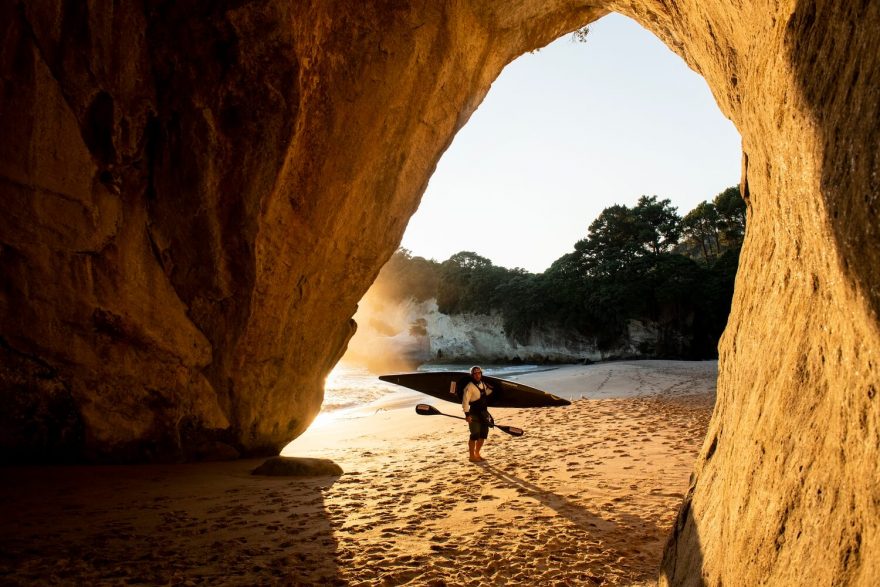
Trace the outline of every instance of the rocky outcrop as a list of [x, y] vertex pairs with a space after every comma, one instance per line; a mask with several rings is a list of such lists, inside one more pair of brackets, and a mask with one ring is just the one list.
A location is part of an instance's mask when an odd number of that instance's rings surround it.
[[[376, 372], [387, 370], [411, 370], [423, 363], [575, 363], [625, 357], [629, 358], [650, 357], [659, 340], [659, 330], [656, 325], [630, 320], [627, 331], [618, 345], [607, 349], [599, 349], [595, 339], [583, 336], [569, 329], [548, 326], [532, 328], [523, 341], [506, 333], [503, 314], [444, 314], [439, 311], [436, 300], [393, 302], [370, 304], [370, 291], [364, 299], [371, 310], [365, 313], [361, 307], [355, 317], [360, 327], [348, 345], [348, 351], [343, 360], [364, 365]], [[397, 358], [397, 362], [389, 362], [389, 357]]]
[[526, 341], [515, 340], [505, 332], [503, 318], [500, 314], [486, 315], [463, 314], [448, 315], [437, 312], [435, 305], [432, 311], [425, 315], [426, 329], [430, 352], [430, 360], [437, 362], [470, 362], [493, 363], [524, 362], [528, 363], [597, 361], [605, 357], [596, 347], [595, 341], [551, 328], [533, 329]]
[[[503, 316], [497, 313], [491, 315], [465, 314], [448, 315], [439, 312], [436, 300], [371, 303], [371, 290], [364, 298], [365, 305], [354, 315], [360, 327], [349, 344], [344, 361], [363, 365], [375, 372], [391, 370], [412, 370], [424, 363], [512, 363], [581, 362], [585, 360], [600, 360], [608, 355], [597, 349], [594, 341], [560, 329], [535, 329], [525, 341], [515, 340], [505, 332]], [[635, 349], [626, 349], [632, 354], [638, 353]], [[388, 361], [391, 356], [397, 361]]]
[[354, 306], [398, 243], [435, 164], [506, 62], [614, 9], [648, 27], [707, 80], [722, 111], [733, 120], [743, 137], [743, 192], [749, 201], [749, 219], [731, 318], [720, 348], [719, 404], [662, 569], [663, 584], [875, 584], [880, 576], [880, 464], [880, 249], [876, 245], [880, 228], [880, 5], [874, 1], [735, 3], [712, 0], [593, 2], [554, 0], [422, 3], [249, 1], [116, 3], [8, 0], [0, 5], [0, 202], [0, 357], [0, 437], [3, 457], [142, 460], [273, 452], [304, 430], [320, 407], [322, 381], [352, 335]]

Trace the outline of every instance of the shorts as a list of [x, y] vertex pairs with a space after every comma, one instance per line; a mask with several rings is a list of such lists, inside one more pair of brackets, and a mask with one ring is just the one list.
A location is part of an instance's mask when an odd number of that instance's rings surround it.
[[488, 436], [489, 428], [489, 423], [479, 416], [472, 416], [471, 421], [469, 424], [470, 438], [472, 441], [481, 439], [485, 440]]

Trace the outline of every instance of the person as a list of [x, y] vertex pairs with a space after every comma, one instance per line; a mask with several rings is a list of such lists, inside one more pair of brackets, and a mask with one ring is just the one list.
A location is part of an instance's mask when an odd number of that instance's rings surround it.
[[468, 443], [469, 457], [469, 462], [479, 462], [486, 461], [480, 454], [481, 449], [488, 436], [489, 427], [493, 423], [492, 418], [488, 411], [488, 396], [492, 393], [492, 389], [482, 378], [482, 370], [478, 365], [470, 368], [471, 380], [465, 387], [462, 396], [462, 407], [469, 426], [470, 435]]

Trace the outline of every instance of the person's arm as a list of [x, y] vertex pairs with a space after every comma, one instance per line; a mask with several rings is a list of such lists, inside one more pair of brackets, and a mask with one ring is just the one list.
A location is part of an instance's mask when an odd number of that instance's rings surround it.
[[468, 383], [465, 387], [462, 394], [462, 407], [466, 417], [469, 416], [471, 397], [472, 383]]

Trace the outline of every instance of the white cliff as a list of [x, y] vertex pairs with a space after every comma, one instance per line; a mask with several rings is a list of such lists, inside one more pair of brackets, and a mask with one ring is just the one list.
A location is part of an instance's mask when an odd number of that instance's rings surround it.
[[422, 302], [408, 301], [398, 304], [366, 305], [356, 316], [359, 326], [358, 332], [351, 341], [345, 360], [376, 366], [380, 364], [390, 367], [414, 366], [426, 362], [470, 362], [474, 361], [507, 363], [516, 362], [530, 363], [599, 361], [611, 358], [643, 356], [640, 350], [650, 347], [658, 335], [655, 327], [632, 320], [629, 325], [627, 341], [611, 350], [598, 350], [595, 340], [562, 328], [537, 328], [532, 330], [525, 341], [516, 340], [505, 331], [502, 314], [465, 314], [447, 315], [439, 311], [435, 299]]

